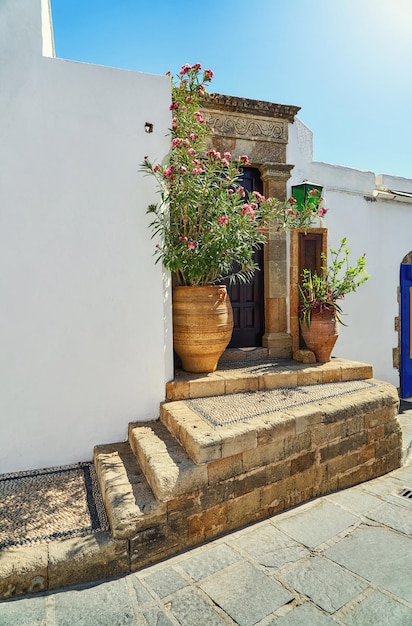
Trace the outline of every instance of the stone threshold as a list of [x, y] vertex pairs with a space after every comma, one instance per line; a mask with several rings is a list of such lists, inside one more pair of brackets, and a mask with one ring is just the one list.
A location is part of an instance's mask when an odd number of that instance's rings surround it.
[[[334, 358], [328, 363], [303, 364], [292, 360], [286, 360], [256, 357], [256, 350], [260, 356], [263, 349], [251, 349], [249, 353], [244, 350], [235, 352], [235, 357], [228, 360], [227, 356], [220, 362], [216, 371], [209, 374], [196, 374], [177, 370], [174, 379], [166, 384], [166, 400], [171, 401], [237, 393], [251, 391], [257, 391], [296, 386], [369, 379], [373, 377], [373, 369], [371, 365], [339, 358]], [[245, 354], [250, 355], [245, 359], [240, 358]]]

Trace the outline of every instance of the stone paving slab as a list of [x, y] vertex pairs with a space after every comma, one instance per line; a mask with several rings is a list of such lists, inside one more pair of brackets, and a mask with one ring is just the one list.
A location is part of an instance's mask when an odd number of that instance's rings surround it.
[[294, 599], [293, 595], [255, 566], [248, 562], [244, 562], [234, 565], [200, 584], [201, 589], [236, 622], [240, 626], [252, 626], [278, 609]]
[[368, 584], [326, 559], [317, 556], [306, 558], [303, 562], [297, 564], [286, 573], [281, 576], [281, 580], [291, 588], [308, 597], [319, 607], [328, 613], [334, 613], [349, 601], [357, 596], [367, 588]]
[[332, 618], [324, 613], [312, 604], [306, 602], [303, 604], [299, 605], [291, 610], [286, 616], [274, 619], [268, 626], [336, 626], [336, 621]]
[[325, 556], [336, 563], [357, 575], [411, 603], [412, 603], [412, 545], [411, 536], [397, 533], [385, 527], [377, 526], [375, 527], [360, 527], [347, 537], [325, 551]]
[[409, 626], [412, 622], [411, 609], [395, 600], [389, 596], [377, 591], [375, 591], [362, 601], [345, 616], [345, 623], [349, 626], [386, 626], [392, 624], [399, 626]]
[[322, 498], [321, 499], [298, 508], [286, 514], [278, 523], [278, 528], [291, 537], [298, 540], [309, 548], [315, 548], [351, 526], [357, 525], [360, 521], [358, 516], [348, 512]]

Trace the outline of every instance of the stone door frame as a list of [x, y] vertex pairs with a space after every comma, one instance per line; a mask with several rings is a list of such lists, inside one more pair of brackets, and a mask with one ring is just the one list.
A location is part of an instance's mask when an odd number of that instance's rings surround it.
[[[206, 121], [214, 130], [209, 147], [222, 152], [229, 151], [235, 160], [245, 153], [249, 158], [250, 166], [259, 169], [263, 185], [263, 192], [266, 197], [276, 197], [284, 201], [287, 193], [287, 185], [293, 165], [286, 164], [286, 149], [288, 141], [288, 124], [293, 122], [300, 107], [247, 99], [217, 94], [209, 94], [203, 99], [202, 110]], [[286, 233], [270, 230], [264, 250], [264, 306], [265, 328], [262, 344], [267, 349], [270, 357], [289, 358], [292, 354], [292, 338], [289, 331], [287, 302], [289, 286]]]

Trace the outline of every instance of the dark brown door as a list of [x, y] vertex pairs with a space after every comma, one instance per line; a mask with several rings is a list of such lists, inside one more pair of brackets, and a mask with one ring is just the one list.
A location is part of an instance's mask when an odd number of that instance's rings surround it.
[[322, 244], [322, 234], [318, 233], [299, 233], [299, 277], [301, 278], [302, 273], [305, 268], [310, 270], [311, 272], [315, 272], [319, 275], [321, 271], [322, 259], [321, 260]]
[[[261, 346], [264, 329], [264, 288], [263, 265], [263, 249], [261, 248], [255, 252], [255, 261], [261, 270], [256, 271], [253, 279], [251, 283], [245, 284], [237, 283], [231, 286], [228, 281], [226, 283], [233, 310], [234, 322], [234, 329], [231, 341], [228, 348], [249, 347]], [[243, 174], [243, 179], [242, 184], [248, 192], [257, 191], [263, 194], [263, 185], [260, 176], [259, 170], [255, 168], [245, 168]]]
[[[323, 235], [319, 233], [299, 233], [299, 282], [301, 282], [303, 270], [308, 268], [312, 273], [316, 272], [320, 276], [322, 264], [322, 259], [321, 255], [322, 251]], [[299, 347], [306, 347], [300, 331], [299, 342]]]

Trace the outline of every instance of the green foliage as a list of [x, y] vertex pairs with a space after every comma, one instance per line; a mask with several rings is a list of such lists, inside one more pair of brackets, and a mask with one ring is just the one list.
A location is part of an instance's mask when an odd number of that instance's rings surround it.
[[205, 84], [212, 79], [213, 72], [209, 70], [201, 71], [200, 64], [183, 66], [177, 80], [172, 78], [172, 110], [171, 147], [166, 164], [152, 164], [146, 156], [141, 169], [156, 178], [160, 192], [160, 201], [147, 209], [152, 219], [150, 225], [153, 235], [160, 240], [155, 252], [156, 262], [161, 260], [164, 266], [172, 272], [177, 285], [207, 285], [217, 283], [227, 278], [232, 281], [249, 282], [257, 268], [253, 260], [254, 251], [266, 241], [265, 233], [269, 225], [284, 230], [302, 225], [309, 225], [318, 212], [320, 198], [311, 198], [305, 209], [296, 211], [293, 198], [286, 202], [264, 197], [256, 191], [249, 195], [241, 185], [242, 168], [250, 164], [246, 155], [234, 160], [229, 152], [222, 154], [215, 150], [206, 150], [206, 138], [212, 133], [201, 112], [201, 102], [205, 92]]
[[344, 325], [340, 315], [342, 311], [338, 301], [343, 299], [346, 294], [353, 292], [364, 282], [369, 278], [366, 268], [366, 259], [365, 254], [357, 259], [356, 265], [352, 266], [349, 263], [350, 250], [347, 245], [347, 238], [342, 238], [338, 250], [330, 249], [331, 259], [331, 265], [326, 265], [326, 256], [322, 253], [322, 259], [325, 264], [321, 269], [321, 275], [304, 268], [302, 275], [302, 283], [298, 286], [301, 303], [299, 311], [301, 321], [310, 327], [312, 314], [317, 314], [327, 310], [334, 311], [339, 322]]

